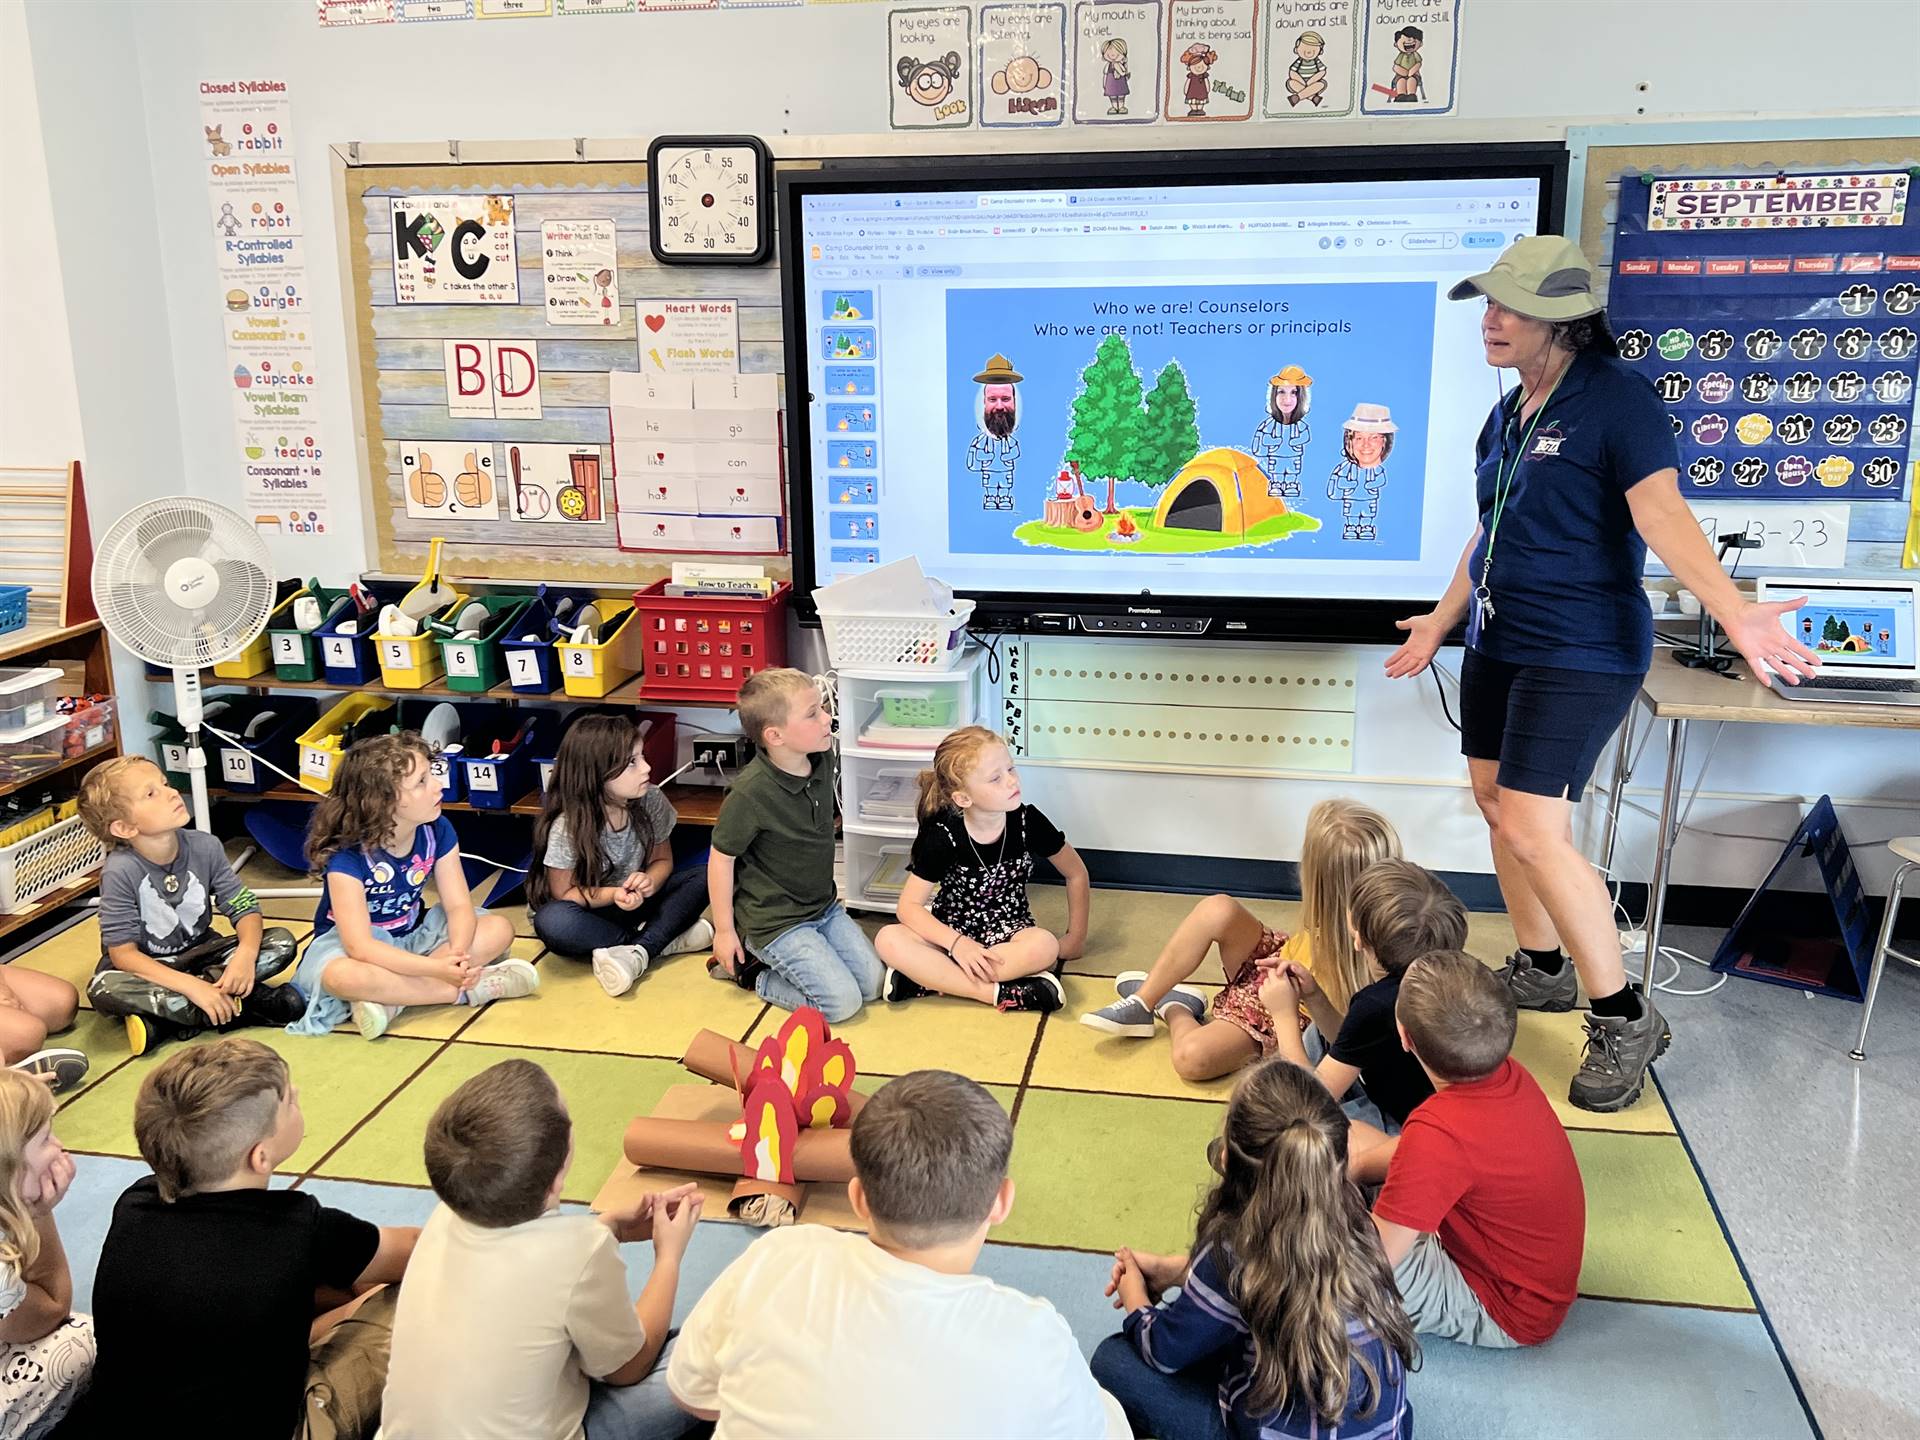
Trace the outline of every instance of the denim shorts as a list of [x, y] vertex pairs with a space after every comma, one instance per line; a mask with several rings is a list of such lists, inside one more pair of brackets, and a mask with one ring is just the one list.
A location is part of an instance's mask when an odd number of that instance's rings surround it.
[[[348, 1017], [349, 1003], [325, 991], [320, 980], [327, 965], [345, 952], [337, 927], [331, 927], [311, 938], [296, 970], [294, 981], [308, 998], [306, 1015], [286, 1027], [294, 1034], [325, 1034]], [[381, 935], [382, 939], [414, 955], [427, 955], [447, 941], [450, 932], [444, 907], [436, 905], [426, 910], [413, 930], [403, 936]]]
[[1508, 663], [1467, 647], [1460, 672], [1461, 751], [1467, 758], [1499, 762], [1498, 784], [1505, 789], [1579, 802], [1601, 753], [1632, 707], [1644, 677], [1638, 673], [1614, 674]]

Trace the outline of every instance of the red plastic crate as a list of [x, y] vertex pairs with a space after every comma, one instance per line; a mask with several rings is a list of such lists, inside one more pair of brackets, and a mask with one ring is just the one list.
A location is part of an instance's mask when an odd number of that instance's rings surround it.
[[780, 581], [771, 597], [668, 597], [663, 579], [635, 592], [633, 599], [638, 615], [643, 663], [642, 697], [648, 700], [733, 705], [741, 684], [754, 673], [786, 665], [787, 608], [792, 586]]

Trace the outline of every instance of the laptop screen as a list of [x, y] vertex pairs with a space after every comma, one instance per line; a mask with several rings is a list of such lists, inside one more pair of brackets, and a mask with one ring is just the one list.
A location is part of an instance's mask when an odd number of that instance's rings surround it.
[[1803, 582], [1799, 589], [1810, 597], [1798, 614], [1783, 616], [1783, 625], [1820, 656], [1824, 670], [1841, 671], [1914, 670], [1920, 663], [1920, 646], [1916, 640], [1915, 589], [1911, 586], [1826, 586]]

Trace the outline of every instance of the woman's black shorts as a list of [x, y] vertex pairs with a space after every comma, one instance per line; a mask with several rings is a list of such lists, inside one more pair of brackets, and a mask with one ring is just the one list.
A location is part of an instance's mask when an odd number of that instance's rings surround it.
[[1598, 757], [1632, 706], [1644, 678], [1638, 674], [1614, 674], [1510, 663], [1490, 657], [1469, 646], [1461, 669], [1461, 749], [1466, 758], [1499, 761], [1498, 784], [1505, 789], [1578, 801], [1592, 775]]

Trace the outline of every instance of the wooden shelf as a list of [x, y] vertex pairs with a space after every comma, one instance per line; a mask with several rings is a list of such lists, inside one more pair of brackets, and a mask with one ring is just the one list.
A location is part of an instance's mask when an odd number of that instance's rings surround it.
[[[626, 705], [633, 706], [708, 703], [649, 699], [640, 694], [642, 676], [634, 676], [603, 697], [577, 697], [561, 691], [539, 694], [517, 691], [503, 682], [484, 692], [454, 691], [439, 683], [414, 689], [389, 688], [375, 683], [355, 686], [328, 680], [302, 681], [280, 680], [269, 672], [243, 680], [218, 677], [209, 670], [201, 672], [203, 689], [227, 688], [263, 692], [369, 693], [402, 699], [414, 697], [454, 701], [523, 703], [537, 705]], [[154, 682], [169, 681], [171, 675], [149, 669], [146, 677]]]
[[[673, 806], [680, 821], [689, 825], [710, 826], [716, 821], [726, 791], [716, 787], [672, 784], [663, 788], [663, 793]], [[321, 795], [287, 781], [263, 792], [244, 792], [209, 786], [209, 798], [249, 801], [273, 800], [300, 803], [318, 803]], [[532, 792], [504, 810], [485, 809], [463, 802], [445, 802], [442, 807], [445, 812], [500, 815], [537, 816], [541, 808], [538, 792]]]
[[85, 895], [97, 887], [99, 876], [97, 872], [73, 884], [52, 893], [33, 903], [29, 909], [13, 914], [0, 915], [0, 937], [5, 935], [25, 924], [49, 914], [68, 903]]
[[23, 629], [0, 635], [0, 663], [73, 639], [98, 632], [103, 628], [97, 619], [70, 626], [29, 626]]
[[119, 739], [116, 719], [116, 726], [113, 738], [81, 754], [66, 758], [36, 773], [0, 785], [0, 797], [4, 797], [26, 788], [37, 785], [66, 770], [118, 753]]

